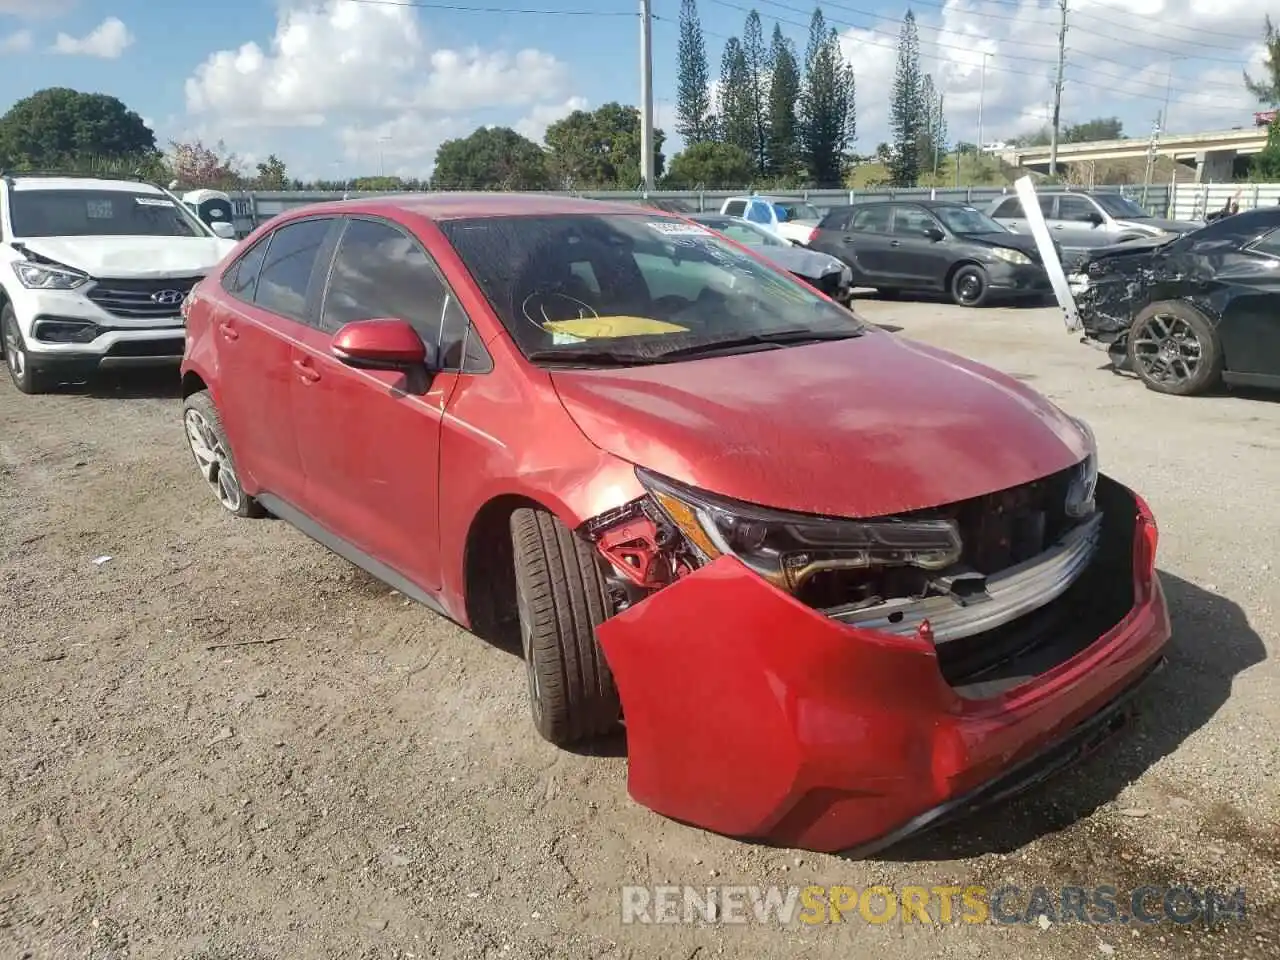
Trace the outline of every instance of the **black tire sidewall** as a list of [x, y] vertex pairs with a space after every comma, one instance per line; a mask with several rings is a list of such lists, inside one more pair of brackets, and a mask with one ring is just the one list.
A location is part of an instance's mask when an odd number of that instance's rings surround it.
[[[1192, 305], [1178, 301], [1167, 301], [1151, 304], [1138, 313], [1129, 329], [1126, 346], [1128, 364], [1133, 373], [1152, 391], [1175, 396], [1193, 396], [1201, 394], [1214, 387], [1220, 379], [1223, 362], [1222, 350], [1217, 334], [1208, 318]], [[1136, 334], [1149, 319], [1158, 314], [1168, 314], [1184, 321], [1193, 329], [1200, 345], [1202, 362], [1192, 378], [1173, 387], [1149, 377], [1144, 366], [1136, 361], [1135, 346]]]
[[[953, 301], [958, 305], [968, 308], [979, 307], [983, 305], [988, 297], [990, 286], [989, 280], [985, 270], [981, 267], [973, 264], [966, 264], [957, 268], [951, 279], [950, 290]], [[981, 291], [975, 299], [966, 302], [960, 295], [959, 290], [961, 279], [968, 274], [976, 276], [981, 285]]]
[[[0, 351], [3, 351], [3, 360], [5, 368], [12, 382], [19, 391], [29, 394], [43, 392], [44, 380], [31, 366], [30, 355], [13, 309], [11, 304], [6, 304], [0, 314]], [[10, 330], [16, 338], [26, 357], [22, 378], [18, 377], [9, 365], [7, 351], [4, 344]]]

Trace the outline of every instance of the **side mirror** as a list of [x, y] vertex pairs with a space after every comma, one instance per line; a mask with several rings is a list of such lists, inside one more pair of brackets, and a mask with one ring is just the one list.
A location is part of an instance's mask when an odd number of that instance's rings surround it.
[[1102, 214], [1096, 211], [1092, 211], [1087, 218], [1090, 223], [1095, 227], [1100, 226], [1105, 222]]
[[359, 369], [406, 371], [427, 368], [433, 359], [420, 337], [410, 324], [400, 319], [370, 319], [348, 323], [336, 332], [331, 342], [331, 353], [344, 364]]
[[925, 237], [934, 242], [939, 242], [945, 239], [945, 235], [942, 230], [936, 227], [927, 227], [924, 232]]
[[225, 221], [215, 221], [210, 225], [214, 234], [221, 239], [236, 239], [236, 234], [235, 228], [232, 223]]

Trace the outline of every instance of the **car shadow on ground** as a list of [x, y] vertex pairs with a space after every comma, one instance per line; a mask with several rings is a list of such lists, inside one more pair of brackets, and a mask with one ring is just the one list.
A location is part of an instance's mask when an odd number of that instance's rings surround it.
[[[930, 291], [905, 291], [889, 294], [881, 293], [874, 290], [860, 288], [851, 295], [851, 306], [860, 301], [931, 303], [948, 306], [958, 306], [946, 293]], [[1015, 297], [1000, 297], [994, 295], [980, 307], [962, 308], [976, 311], [991, 308], [1034, 309], [1056, 306], [1056, 301], [1052, 294], [1041, 296]]]
[[[1280, 390], [1269, 390], [1255, 387], [1221, 385], [1206, 392], [1203, 396], [1213, 398], [1227, 398], [1248, 401], [1271, 403], [1280, 403]], [[1138, 374], [1131, 370], [1120, 368], [1109, 362], [1104, 362], [1097, 369], [1134, 382], [1137, 386], [1142, 387], [1142, 381]], [[1186, 398], [1174, 398], [1195, 400], [1196, 397]]]
[[54, 392], [65, 395], [79, 395], [100, 399], [130, 400], [143, 399], [181, 399], [181, 380], [176, 366], [172, 368], [143, 369], [124, 371], [100, 372], [84, 381], [57, 385]]
[[1154, 676], [1138, 697], [1136, 722], [1086, 760], [1064, 770], [1026, 793], [909, 839], [875, 855], [875, 859], [897, 862], [937, 861], [1015, 852], [1033, 841], [1077, 823], [1111, 801], [1157, 761], [1173, 752], [1191, 735], [1208, 723], [1230, 696], [1234, 676], [1266, 659], [1266, 648], [1238, 604], [1162, 570], [1161, 574], [1174, 631], [1167, 651], [1167, 668]]

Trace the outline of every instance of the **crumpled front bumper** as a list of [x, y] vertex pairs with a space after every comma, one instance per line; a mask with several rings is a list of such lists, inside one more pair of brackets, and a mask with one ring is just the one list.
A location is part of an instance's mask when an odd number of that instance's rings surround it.
[[1160, 661], [1171, 630], [1154, 562], [1157, 529], [1143, 500], [1126, 491], [1134, 505], [1132, 608], [1119, 622], [1067, 660], [989, 699], [967, 699], [945, 681], [934, 645], [914, 636], [895, 636], [840, 624], [765, 582], [733, 557], [722, 557], [610, 619], [597, 632], [619, 688], [627, 730], [630, 792], [635, 800], [668, 817], [724, 834], [826, 852], [869, 849], [934, 822], [938, 815], [988, 791], [1007, 795], [1009, 775], [1071, 742], [1074, 732], [1106, 712]]

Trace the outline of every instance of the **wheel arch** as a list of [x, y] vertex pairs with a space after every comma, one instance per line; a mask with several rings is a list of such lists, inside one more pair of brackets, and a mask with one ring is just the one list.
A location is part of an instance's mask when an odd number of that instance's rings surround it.
[[192, 395], [203, 390], [209, 390], [208, 385], [204, 378], [195, 370], [187, 370], [182, 374], [181, 381], [181, 399], [185, 400]]
[[503, 493], [489, 497], [474, 514], [468, 528], [463, 548], [462, 561], [463, 607], [471, 632], [498, 646], [518, 651], [520, 647], [516, 606], [514, 554], [509, 525], [511, 516], [517, 509], [528, 508], [544, 510], [557, 515], [572, 530], [578, 523], [549, 504], [527, 494]]
[[951, 265], [945, 277], [944, 284], [945, 288], [949, 290], [956, 274], [961, 269], [967, 266], [973, 266], [985, 270], [985, 266], [978, 260], [970, 257], [966, 257], [957, 261]]

